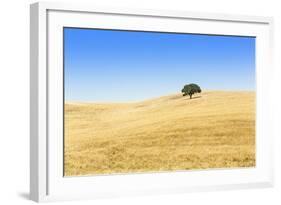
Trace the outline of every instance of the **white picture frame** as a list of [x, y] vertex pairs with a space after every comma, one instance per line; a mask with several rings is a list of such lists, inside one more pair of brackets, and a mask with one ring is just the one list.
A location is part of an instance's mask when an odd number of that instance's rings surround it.
[[[167, 11], [115, 8], [97, 8], [93, 5], [62, 3], [53, 3], [40, 2], [31, 5], [30, 18], [30, 106], [31, 125], [30, 130], [30, 199], [38, 202], [45, 201], [98, 198], [136, 195], [172, 193], [247, 188], [269, 187], [273, 186], [273, 146], [272, 119], [273, 107], [270, 101], [271, 95], [271, 80], [273, 76], [272, 56], [273, 34], [273, 19], [269, 17], [248, 16], [191, 12], [179, 11]], [[208, 170], [134, 174], [126, 174], [80, 177], [63, 177], [63, 159], [62, 154], [63, 150], [62, 125], [62, 98], [63, 94], [62, 83], [62, 57], [63, 53], [62, 42], [62, 27], [70, 27], [101, 28], [138, 30], [180, 32], [229, 35], [255, 36], [257, 40], [256, 55], [256, 109], [257, 113], [256, 122], [256, 168], [218, 169]]]

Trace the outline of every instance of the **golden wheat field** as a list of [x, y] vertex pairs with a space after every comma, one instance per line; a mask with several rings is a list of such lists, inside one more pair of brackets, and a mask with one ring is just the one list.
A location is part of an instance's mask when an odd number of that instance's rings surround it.
[[195, 96], [191, 99], [178, 94], [157, 98], [135, 103], [79, 103], [65, 102], [65, 141], [64, 164], [65, 176], [92, 175], [97, 174], [143, 172], [216, 168], [250, 167], [255, 166], [255, 92], [248, 92], [209, 91]]

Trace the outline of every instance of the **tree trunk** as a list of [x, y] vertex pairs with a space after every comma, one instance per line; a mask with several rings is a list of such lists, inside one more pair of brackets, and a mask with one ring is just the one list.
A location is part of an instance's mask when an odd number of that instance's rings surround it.
[[190, 96], [190, 99], [192, 99], [192, 95], [188, 95]]

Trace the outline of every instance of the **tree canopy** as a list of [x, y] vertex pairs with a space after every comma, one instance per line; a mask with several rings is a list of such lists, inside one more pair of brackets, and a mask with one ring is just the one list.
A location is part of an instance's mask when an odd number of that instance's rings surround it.
[[196, 93], [201, 93], [201, 89], [197, 84], [191, 83], [193, 84], [188, 84], [184, 86], [184, 87], [181, 91], [183, 94], [183, 96], [189, 95], [190, 99], [192, 99], [192, 95]]

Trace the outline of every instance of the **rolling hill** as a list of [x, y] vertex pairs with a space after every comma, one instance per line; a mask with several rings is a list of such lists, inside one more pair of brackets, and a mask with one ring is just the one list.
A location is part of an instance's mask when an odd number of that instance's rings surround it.
[[179, 94], [162, 97], [134, 103], [83, 103], [65, 102], [65, 143], [64, 164], [65, 176], [89, 175], [113, 173], [144, 172], [216, 168], [250, 167], [255, 166], [255, 92], [237, 91], [207, 91], [190, 99]]

